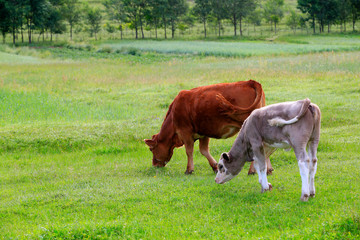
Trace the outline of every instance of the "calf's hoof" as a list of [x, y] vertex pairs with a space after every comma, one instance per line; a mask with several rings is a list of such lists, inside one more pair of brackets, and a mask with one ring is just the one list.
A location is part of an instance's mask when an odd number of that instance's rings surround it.
[[186, 175], [190, 175], [195, 171], [193, 170], [186, 170], [185, 173]]
[[256, 172], [254, 171], [250, 171], [249, 169], [248, 174], [249, 175], [255, 175]]
[[310, 197], [312, 198], [315, 197], [315, 193], [310, 193]]
[[218, 172], [218, 170], [217, 166], [212, 168], [215, 174], [219, 173]]
[[271, 183], [268, 183], [268, 187], [269, 185], [268, 189], [266, 189], [262, 188], [261, 193], [263, 193], [267, 191], [271, 191], [273, 187], [272, 187]]
[[307, 194], [305, 194], [301, 196], [301, 201], [305, 202], [308, 201], [309, 197], [309, 195]]

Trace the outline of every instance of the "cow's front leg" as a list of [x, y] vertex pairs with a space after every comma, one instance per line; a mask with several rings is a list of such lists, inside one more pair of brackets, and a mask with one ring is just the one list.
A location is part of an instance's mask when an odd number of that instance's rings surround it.
[[186, 168], [185, 174], [192, 174], [193, 170], [194, 172], [193, 154], [194, 145], [194, 141], [185, 141], [184, 143], [185, 145], [188, 162], [187, 165], [187, 170]]
[[210, 140], [210, 138], [206, 137], [199, 139], [199, 147], [201, 154], [207, 158], [210, 165], [215, 173], [219, 172], [218, 171], [217, 163], [215, 159], [212, 156], [209, 151], [208, 145]]

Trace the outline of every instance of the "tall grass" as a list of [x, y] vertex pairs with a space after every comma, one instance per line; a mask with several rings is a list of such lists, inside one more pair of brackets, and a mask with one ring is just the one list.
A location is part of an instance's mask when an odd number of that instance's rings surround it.
[[[209, 56], [226, 56], [241, 57], [258, 56], [299, 54], [334, 51], [345, 51], [360, 50], [359, 38], [354, 37], [349, 39], [337, 37], [321, 37], [311, 38], [312, 40], [311, 44], [303, 40], [305, 37], [283, 37], [281, 42], [277, 41], [273, 43], [271, 42], [260, 42], [256, 41], [250, 42], [232, 42], [210, 41], [155, 41], [151, 40], [139, 41], [124, 41], [113, 43], [110, 42], [104, 46], [108, 48], [111, 47], [115, 49], [132, 48], [138, 49], [142, 51], [154, 51], [160, 53], [191, 54]], [[294, 42], [299, 44], [291, 44]]]

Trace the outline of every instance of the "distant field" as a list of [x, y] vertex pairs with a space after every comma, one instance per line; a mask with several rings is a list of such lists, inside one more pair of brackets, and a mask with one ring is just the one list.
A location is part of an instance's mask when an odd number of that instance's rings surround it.
[[222, 56], [231, 56], [240, 57], [278, 55], [299, 54], [320, 52], [329, 51], [347, 51], [360, 50], [360, 38], [358, 37], [347, 38], [335, 37], [312, 37], [309, 43], [306, 37], [282, 37], [280, 42], [279, 40], [272, 42], [260, 42], [256, 41], [248, 42], [230, 42], [208, 41], [156, 41], [152, 40], [136, 41], [123, 41], [111, 43], [111, 41], [101, 46], [110, 47], [114, 49], [131, 48], [135, 48], [144, 51], [152, 51], [160, 53], [186, 54]]
[[[95, 46], [38, 46], [34, 48], [11, 48], [0, 45], [0, 239], [360, 239], [360, 187], [359, 176], [360, 160], [360, 55], [358, 37], [343, 38], [314, 36], [310, 38], [283, 37], [270, 42], [133, 41], [100, 43]], [[179, 91], [213, 83], [240, 81], [250, 79], [259, 80], [265, 92], [267, 104], [309, 98], [322, 109], [322, 131], [318, 154], [319, 162], [315, 181], [317, 196], [305, 203], [300, 201], [301, 181], [294, 153], [279, 150], [270, 157], [275, 171], [269, 179], [273, 186], [272, 192], [261, 194], [257, 176], [246, 176], [248, 164], [236, 178], [224, 185], [214, 184], [215, 176], [204, 157], [199, 152], [197, 146], [194, 154], [195, 172], [190, 176], [185, 176], [186, 156], [184, 148], [176, 149], [172, 159], [165, 168], [160, 169], [151, 167], [151, 153], [142, 141], [158, 132], [169, 105]], [[235, 137], [225, 140], [211, 140], [210, 152], [217, 160], [221, 153], [230, 149], [234, 141]], [[113, 51], [125, 47], [130, 51]]]

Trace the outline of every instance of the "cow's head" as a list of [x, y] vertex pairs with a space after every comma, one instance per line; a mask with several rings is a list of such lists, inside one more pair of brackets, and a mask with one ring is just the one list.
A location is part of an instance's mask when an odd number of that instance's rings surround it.
[[153, 158], [152, 162], [153, 166], [158, 167], [164, 167], [170, 160], [173, 154], [173, 151], [175, 147], [179, 147], [183, 145], [183, 144], [176, 134], [172, 137], [168, 139], [163, 140], [159, 140], [158, 135], [152, 135], [152, 139], [146, 139], [144, 140], [147, 145], [148, 145], [150, 150], [153, 154]]

